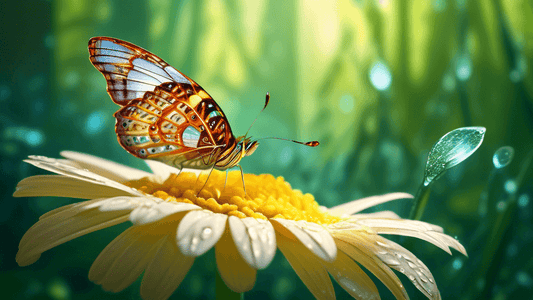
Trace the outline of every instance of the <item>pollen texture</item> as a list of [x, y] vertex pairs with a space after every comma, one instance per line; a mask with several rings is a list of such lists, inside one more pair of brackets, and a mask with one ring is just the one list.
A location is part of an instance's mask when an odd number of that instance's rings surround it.
[[281, 176], [276, 178], [269, 174], [256, 175], [252, 174], [244, 174], [244, 179], [246, 190], [246, 197], [244, 191], [240, 171], [234, 171], [228, 172], [227, 181], [225, 172], [213, 170], [210, 176], [203, 174], [198, 177], [195, 173], [183, 172], [178, 175], [172, 174], [161, 184], [149, 177], [127, 182], [124, 184], [169, 202], [176, 202], [191, 203], [216, 213], [221, 213], [241, 218], [250, 217], [263, 219], [274, 218], [282, 218], [292, 220], [303, 220], [320, 224], [329, 224], [339, 222], [340, 218], [333, 216], [321, 209], [311, 194], [304, 194], [298, 190], [293, 190], [290, 185]]

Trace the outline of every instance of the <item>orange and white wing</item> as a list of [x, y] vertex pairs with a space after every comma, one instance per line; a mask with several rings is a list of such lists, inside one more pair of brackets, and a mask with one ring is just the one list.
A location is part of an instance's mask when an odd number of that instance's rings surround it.
[[104, 75], [107, 81], [107, 90], [113, 101], [122, 106], [134, 99], [142, 98], [147, 91], [152, 91], [161, 84], [167, 82], [175, 82], [196, 85], [192, 80], [168, 64], [157, 56], [131, 43], [117, 39], [106, 37], [94, 37], [89, 40], [89, 46], [90, 60], [95, 67]]

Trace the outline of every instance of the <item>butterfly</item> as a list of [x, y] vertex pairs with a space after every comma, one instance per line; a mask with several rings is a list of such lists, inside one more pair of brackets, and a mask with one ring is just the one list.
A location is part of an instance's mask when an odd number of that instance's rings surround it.
[[[113, 115], [116, 119], [115, 129], [120, 145], [131, 154], [139, 158], [159, 161], [179, 169], [191, 169], [202, 170], [211, 169], [226, 170], [238, 165], [241, 159], [252, 154], [258, 148], [258, 141], [245, 136], [234, 137], [228, 120], [220, 107], [206, 91], [190, 78], [174, 68], [157, 56], [129, 42], [109, 37], [94, 37], [89, 40], [88, 47], [92, 64], [103, 74], [107, 82], [107, 91], [113, 101], [122, 107]], [[319, 144], [315, 141], [306, 143], [292, 141], [314, 147]], [[263, 110], [269, 102], [268, 92]]]

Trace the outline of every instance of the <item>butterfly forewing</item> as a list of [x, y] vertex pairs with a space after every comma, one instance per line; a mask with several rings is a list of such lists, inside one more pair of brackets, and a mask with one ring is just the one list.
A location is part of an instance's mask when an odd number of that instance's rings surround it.
[[114, 102], [122, 106], [115, 114], [116, 122], [116, 131], [119, 142], [130, 153], [141, 158], [155, 159], [180, 168], [206, 169], [214, 165], [220, 157], [227, 157], [235, 146], [235, 139], [225, 116], [219, 106], [198, 84], [169, 65], [161, 59], [145, 50], [127, 42], [111, 38], [97, 37], [89, 41], [90, 60], [106, 78], [108, 91]]

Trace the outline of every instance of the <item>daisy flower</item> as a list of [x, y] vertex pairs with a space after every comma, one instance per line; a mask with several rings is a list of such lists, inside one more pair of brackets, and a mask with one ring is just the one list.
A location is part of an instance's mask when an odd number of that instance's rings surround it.
[[408, 299], [405, 287], [392, 269], [404, 275], [429, 299], [441, 299], [436, 283], [429, 269], [407, 249], [379, 235], [388, 234], [415, 237], [429, 242], [451, 254], [450, 247], [466, 255], [464, 247], [457, 241], [444, 233], [441, 227], [423, 222], [402, 219], [393, 212], [358, 213], [366, 208], [397, 199], [412, 198], [410, 194], [396, 193], [360, 199], [328, 209], [317, 204], [312, 195], [295, 190], [280, 176], [244, 174], [247, 193], [244, 197], [239, 171], [231, 172], [227, 183], [224, 172], [214, 170], [202, 191], [197, 195], [198, 187], [207, 179], [202, 174], [197, 182], [196, 174], [183, 172], [179, 176], [171, 172], [176, 170], [160, 163], [148, 161], [153, 174], [88, 155], [74, 152], [62, 152], [63, 159], [55, 159], [39, 156], [30, 156], [25, 162], [57, 174], [32, 176], [21, 181], [13, 195], [17, 197], [54, 196], [89, 199], [61, 207], [44, 214], [26, 233], [21, 240], [15, 261], [21, 266], [27, 266], [37, 261], [43, 252], [77, 237], [127, 221], [133, 224], [109, 244], [95, 260], [89, 271], [89, 279], [111, 292], [118, 292], [129, 286], [144, 272], [140, 292], [143, 299], [165, 299], [171, 296], [188, 272], [195, 258], [203, 254], [214, 246], [217, 266], [222, 279], [231, 290], [241, 293], [253, 288], [258, 270], [268, 267], [278, 247], [299, 277], [317, 299], [335, 299], [335, 293], [329, 274], [353, 297], [359, 299], [379, 299], [378, 289], [361, 266], [381, 280], [397, 299]]

